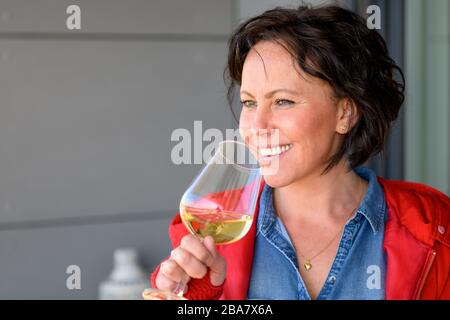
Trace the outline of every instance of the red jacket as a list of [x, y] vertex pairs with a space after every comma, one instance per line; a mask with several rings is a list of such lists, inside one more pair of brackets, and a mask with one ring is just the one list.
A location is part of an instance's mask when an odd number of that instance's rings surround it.
[[[388, 220], [385, 227], [384, 241], [383, 246], [387, 256], [386, 285], [385, 289], [386, 299], [445, 299], [450, 300], [450, 198], [438, 191], [428, 186], [416, 183], [386, 180], [379, 177], [378, 179], [384, 191], [388, 209]], [[247, 293], [252, 264], [257, 216], [260, 207], [257, 206], [251, 229], [245, 237], [235, 243], [216, 247], [219, 253], [225, 257], [227, 262], [227, 273], [225, 282], [220, 286], [216, 287], [211, 285], [208, 273], [203, 279], [191, 279], [188, 285], [188, 291], [185, 296], [189, 299], [212, 299], [245, 300]], [[173, 247], [177, 247], [182, 239], [188, 233], [178, 213], [169, 226], [169, 234]], [[152, 284], [156, 288], [155, 279], [159, 269], [159, 265], [154, 271], [151, 278]]]

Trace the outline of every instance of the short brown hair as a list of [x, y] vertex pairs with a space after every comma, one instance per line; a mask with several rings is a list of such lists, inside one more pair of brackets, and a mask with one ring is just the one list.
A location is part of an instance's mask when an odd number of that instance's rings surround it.
[[[264, 40], [275, 41], [284, 46], [293, 56], [302, 70], [308, 74], [326, 81], [333, 88], [336, 98], [350, 98], [358, 108], [359, 120], [344, 138], [342, 146], [330, 159], [325, 172], [337, 164], [344, 155], [348, 156], [351, 168], [355, 168], [382, 150], [388, 135], [391, 124], [397, 117], [404, 100], [405, 81], [403, 73], [399, 66], [390, 58], [385, 41], [377, 31], [368, 28], [364, 19], [355, 13], [337, 6], [328, 6], [315, 8], [300, 6], [297, 10], [279, 7], [265, 12], [242, 23], [232, 34], [229, 43], [228, 62], [224, 73], [228, 87], [228, 100], [231, 110], [235, 87], [241, 85], [243, 64], [250, 49], [258, 42]], [[393, 74], [396, 69], [401, 79], [397, 83]]]

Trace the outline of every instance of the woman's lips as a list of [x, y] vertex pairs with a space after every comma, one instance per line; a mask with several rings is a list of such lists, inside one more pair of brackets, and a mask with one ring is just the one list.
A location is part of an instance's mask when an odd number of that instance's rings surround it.
[[269, 166], [273, 161], [278, 160], [281, 158], [288, 152], [292, 149], [293, 145], [291, 144], [287, 144], [285, 145], [281, 145], [277, 147], [271, 148], [258, 148], [258, 161], [261, 167], [262, 166]]

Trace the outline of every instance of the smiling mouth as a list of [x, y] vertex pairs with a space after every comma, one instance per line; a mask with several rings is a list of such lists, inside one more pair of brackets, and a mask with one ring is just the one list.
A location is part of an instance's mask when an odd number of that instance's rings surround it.
[[278, 156], [290, 150], [293, 146], [293, 144], [287, 144], [285, 145], [280, 145], [275, 147], [269, 148], [260, 148], [258, 154], [260, 156], [265, 158], [270, 157]]

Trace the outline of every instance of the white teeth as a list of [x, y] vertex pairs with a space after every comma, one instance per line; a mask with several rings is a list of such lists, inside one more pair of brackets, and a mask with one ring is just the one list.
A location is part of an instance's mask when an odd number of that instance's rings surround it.
[[278, 155], [289, 150], [289, 149], [294, 145], [290, 144], [289, 145], [279, 146], [272, 148], [270, 148], [260, 149], [260, 154], [263, 156], [273, 156]]

